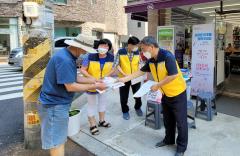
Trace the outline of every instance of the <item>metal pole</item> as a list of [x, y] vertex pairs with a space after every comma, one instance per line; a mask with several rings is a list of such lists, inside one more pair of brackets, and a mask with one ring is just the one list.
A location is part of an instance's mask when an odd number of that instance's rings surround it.
[[33, 18], [25, 17], [26, 31], [23, 37], [24, 50], [23, 65], [24, 86], [23, 87], [24, 115], [24, 140], [25, 148], [30, 149], [37, 149], [41, 147], [40, 130], [40, 122], [39, 115], [37, 110], [38, 104], [38, 99], [41, 88], [46, 67], [51, 55], [52, 48], [54, 21], [52, 9], [52, 1], [44, 0], [30, 0], [31, 2], [35, 2], [39, 5], [38, 9], [39, 13], [39, 17]]
[[215, 43], [214, 48], [215, 46], [214, 50], [215, 48], [214, 53], [214, 60], [215, 58], [214, 63], [214, 95], [218, 94], [217, 93], [217, 58], [218, 60], [217, 55], [217, 47], [218, 49], [217, 44], [218, 44], [217, 41], [218, 43], [217, 37], [218, 39], [217, 24], [217, 15], [215, 11], [215, 24], [214, 22], [215, 26], [215, 37], [214, 35], [215, 39], [214, 45]]

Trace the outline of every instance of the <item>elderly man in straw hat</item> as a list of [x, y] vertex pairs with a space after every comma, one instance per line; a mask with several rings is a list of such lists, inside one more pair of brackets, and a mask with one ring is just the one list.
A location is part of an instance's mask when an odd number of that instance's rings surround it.
[[69, 112], [70, 106], [73, 100], [74, 92], [78, 92], [97, 89], [102, 90], [106, 89], [106, 85], [100, 82], [96, 82], [91, 79], [77, 76], [77, 72], [76, 59], [81, 55], [87, 53], [97, 53], [93, 48], [91, 48], [94, 42], [94, 38], [87, 36], [82, 35], [78, 35], [75, 39], [71, 40], [65, 40], [65, 43], [69, 46], [60, 50], [53, 55], [49, 62], [47, 66], [43, 84], [39, 98], [40, 105], [39, 106], [39, 112], [41, 120], [41, 131], [42, 149], [50, 149], [50, 156], [64, 156], [64, 144], [67, 139], [68, 124]]

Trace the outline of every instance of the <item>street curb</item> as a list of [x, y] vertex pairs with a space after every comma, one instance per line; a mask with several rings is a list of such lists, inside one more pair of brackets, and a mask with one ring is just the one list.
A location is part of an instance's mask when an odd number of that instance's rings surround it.
[[[123, 152], [117, 150], [110, 146], [98, 140], [86, 133], [81, 130], [80, 129], [80, 133], [77, 134], [68, 138], [90, 153], [97, 156], [103, 156], [101, 155], [108, 156], [126, 156], [126, 154], [122, 153]], [[83, 107], [87, 104], [85, 100], [86, 100], [87, 97], [85, 96], [88, 94], [81, 93], [77, 93], [75, 96], [73, 103], [72, 101], [72, 106], [77, 104], [78, 103], [80, 107], [79, 108]]]
[[126, 156], [126, 155], [119, 151], [118, 151], [110, 146], [105, 144], [106, 143], [101, 142], [98, 140], [90, 136], [82, 131], [81, 132], [75, 136], [69, 137], [71, 140], [86, 150], [94, 155], [99, 156], [103, 155], [106, 156]]

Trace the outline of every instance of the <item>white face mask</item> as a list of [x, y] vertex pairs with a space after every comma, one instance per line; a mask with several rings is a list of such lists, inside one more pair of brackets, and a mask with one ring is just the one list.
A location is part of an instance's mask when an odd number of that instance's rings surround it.
[[150, 59], [152, 57], [150, 52], [146, 51], [148, 52], [143, 52], [143, 55], [148, 59]]
[[106, 54], [108, 51], [108, 49], [102, 48], [98, 48], [98, 52], [101, 54]]
[[131, 50], [134, 52], [136, 52], [138, 49], [138, 47], [135, 47]]

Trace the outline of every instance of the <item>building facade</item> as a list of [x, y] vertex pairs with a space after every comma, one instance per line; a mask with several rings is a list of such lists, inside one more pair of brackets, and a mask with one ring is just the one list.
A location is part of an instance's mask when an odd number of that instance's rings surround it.
[[[125, 14], [124, 6], [128, 5], [127, 4], [127, 0], [54, 0], [54, 4], [53, 8], [54, 14], [54, 34], [55, 38], [59, 37], [72, 36], [76, 36], [81, 33], [84, 34], [94, 36], [99, 39], [102, 38], [107, 38], [111, 40], [113, 44], [114, 49], [117, 50], [121, 45], [121, 38], [123, 35], [127, 35], [127, 14]], [[11, 49], [22, 46], [21, 40], [22, 36], [22, 0], [0, 0], [0, 55], [8, 55]]]
[[[128, 37], [126, 39], [130, 36], [135, 36], [139, 38], [141, 40], [143, 37], [148, 36], [148, 23], [147, 19], [141, 18], [144, 17], [140, 15], [138, 16], [140, 20], [133, 19], [133, 17], [136, 15], [130, 14], [126, 15], [128, 16], [128, 20], [127, 24], [128, 30]], [[140, 0], [128, 0], [128, 5], [131, 5], [139, 1]]]
[[22, 33], [21, 29], [22, 21], [22, 2], [17, 0], [1, 0], [0, 5], [0, 56], [7, 56], [11, 50], [17, 47], [21, 46], [21, 37]]
[[70, 0], [55, 0], [54, 10], [55, 16], [55, 37], [70, 36], [75, 36], [80, 33], [88, 35], [94, 36], [99, 39], [102, 38], [107, 38], [111, 40], [113, 44], [114, 49], [117, 50], [121, 46], [120, 37], [127, 34], [127, 14], [125, 14], [124, 6], [128, 5], [127, 4], [127, 0]]

